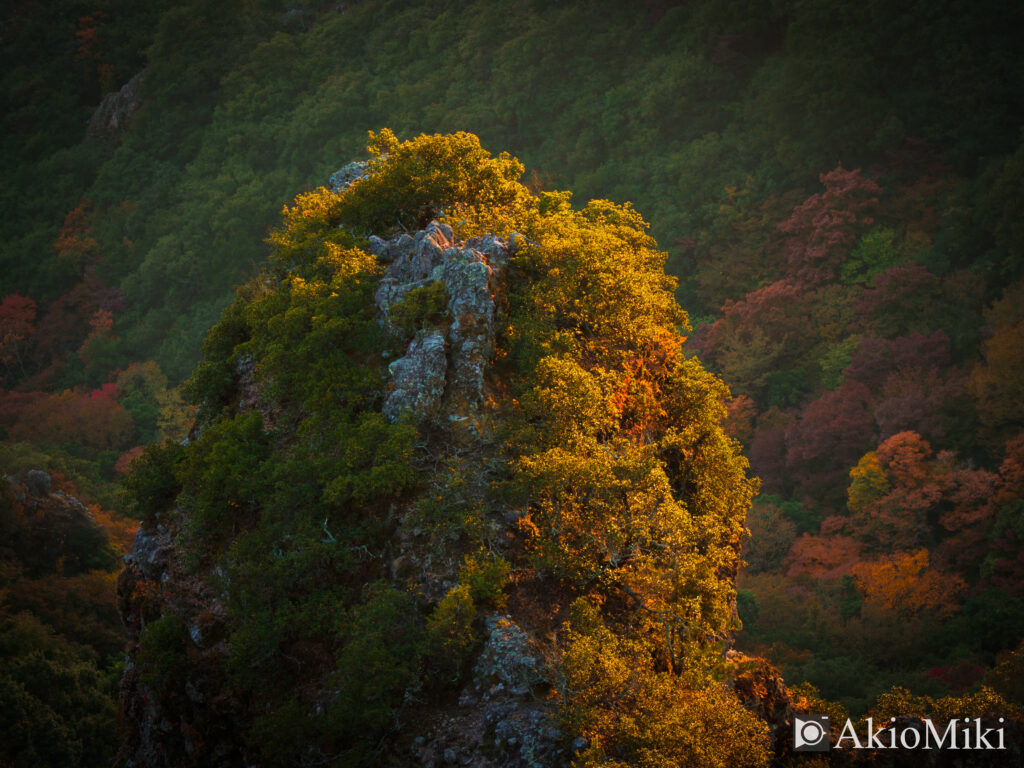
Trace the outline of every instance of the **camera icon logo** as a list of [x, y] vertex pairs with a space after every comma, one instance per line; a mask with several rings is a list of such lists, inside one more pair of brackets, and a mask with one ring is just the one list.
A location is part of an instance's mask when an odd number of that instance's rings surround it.
[[830, 747], [830, 726], [828, 716], [818, 715], [796, 715], [794, 719], [794, 752], [828, 751]]

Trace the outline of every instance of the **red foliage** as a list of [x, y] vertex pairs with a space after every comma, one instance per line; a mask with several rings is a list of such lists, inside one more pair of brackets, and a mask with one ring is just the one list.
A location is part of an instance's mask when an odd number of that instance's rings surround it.
[[866, 386], [850, 379], [837, 390], [826, 392], [806, 407], [800, 417], [786, 432], [787, 466], [809, 506], [841, 508], [848, 470], [871, 445], [874, 439], [874, 420], [868, 408], [871, 392]]
[[951, 366], [950, 340], [944, 330], [937, 330], [928, 335], [913, 333], [890, 340], [870, 338], [863, 339], [845, 371], [845, 377], [863, 383], [875, 393], [873, 414], [883, 439], [902, 431], [913, 430], [936, 440], [946, 439], [955, 428], [950, 420], [952, 415], [961, 414], [969, 405], [966, 374]]
[[998, 490], [995, 499], [996, 503], [1002, 504], [1024, 497], [1024, 431], [1006, 442], [1004, 458], [999, 469], [1000, 480]]
[[960, 695], [977, 683], [984, 677], [986, 670], [983, 666], [967, 661], [961, 661], [951, 665], [945, 665], [929, 669], [927, 675], [932, 678], [939, 680], [949, 687], [955, 694]]
[[796, 284], [785, 280], [778, 280], [749, 293], [740, 302], [726, 301], [723, 310], [724, 317], [731, 321], [730, 325], [734, 328], [756, 325], [773, 338], [798, 331], [793, 322], [794, 309], [802, 304], [804, 290]]
[[762, 479], [762, 492], [786, 494], [784, 483], [786, 476], [786, 430], [794, 420], [793, 416], [773, 407], [760, 415], [750, 445], [750, 459], [753, 472]]
[[43, 392], [6, 392], [0, 391], [0, 427], [8, 429], [20, 419], [26, 410], [39, 400], [47, 398], [47, 394]]
[[940, 514], [939, 523], [946, 530], [953, 533], [964, 532], [977, 534], [979, 539], [983, 537], [986, 521], [992, 516], [995, 491], [999, 478], [995, 473], [980, 469], [955, 469], [950, 473], [947, 487], [946, 502], [949, 506]]
[[35, 331], [34, 324], [37, 311], [35, 302], [30, 298], [15, 294], [8, 294], [0, 304], [0, 363], [8, 372], [13, 371], [23, 374], [25, 350], [28, 341]]
[[102, 281], [88, 268], [82, 281], [65, 294], [47, 305], [40, 318], [34, 340], [33, 357], [33, 369], [42, 371], [22, 382], [21, 386], [26, 389], [41, 389], [46, 387], [56, 375], [71, 351], [79, 349], [89, 334], [95, 331], [91, 322], [101, 317], [97, 313], [101, 310], [114, 314], [124, 306], [123, 293], [117, 288], [104, 288]]
[[9, 430], [10, 436], [17, 440], [43, 445], [79, 444], [93, 453], [105, 450], [122, 450], [131, 445], [135, 433], [133, 418], [114, 398], [114, 384], [86, 393], [68, 390], [60, 394], [49, 395], [32, 401]]
[[855, 565], [860, 561], [862, 545], [854, 539], [846, 536], [817, 536], [803, 533], [794, 543], [787, 557], [788, 577], [807, 576], [813, 579], [837, 579], [850, 573]]
[[779, 230], [789, 236], [786, 251], [792, 275], [803, 283], [819, 283], [831, 278], [857, 238], [873, 221], [872, 215], [877, 206], [881, 188], [872, 180], [861, 175], [860, 169], [849, 171], [840, 166], [819, 178], [825, 187], [825, 191], [814, 195], [795, 208], [790, 218], [779, 225]]

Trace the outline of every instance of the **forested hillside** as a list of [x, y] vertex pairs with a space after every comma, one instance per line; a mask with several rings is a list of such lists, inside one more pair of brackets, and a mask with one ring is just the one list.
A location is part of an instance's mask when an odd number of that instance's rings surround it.
[[[145, 445], [182, 441], [195, 422], [196, 397], [179, 389], [200, 360], [203, 338], [281, 242], [268, 240], [285, 204], [317, 188], [350, 159], [365, 159], [366, 132], [388, 126], [401, 138], [468, 130], [493, 152], [508, 150], [523, 162], [529, 195], [571, 188], [575, 198], [631, 202], [650, 223], [692, 327], [682, 353], [719, 375], [730, 389], [726, 430], [741, 443], [761, 486], [750, 515], [739, 580], [737, 647], [776, 663], [791, 686], [804, 682], [858, 714], [896, 684], [920, 696], [972, 695], [985, 683], [1022, 705], [1019, 644], [1024, 636], [1024, 193], [1024, 73], [1017, 50], [1024, 9], [1002, 2], [580, 2], [341, 2], [14, 1], [2, 13], [0, 302], [0, 456], [7, 476], [3, 530], [26, 531], [28, 469], [47, 471], [58, 487], [93, 510], [95, 536], [116, 542], [128, 504], [116, 484]], [[99, 604], [114, 600], [109, 544], [102, 559], [36, 561], [19, 544], [3, 550], [0, 590], [5, 655], [19, 657], [39, 631], [80, 643], [51, 652], [53, 664], [111, 671], [106, 629], [46, 596], [67, 578]], [[87, 535], [58, 514], [50, 531], [63, 542]], [[423, 224], [399, 219], [373, 222], [372, 232]], [[112, 702], [112, 687], [97, 677], [94, 687]]]

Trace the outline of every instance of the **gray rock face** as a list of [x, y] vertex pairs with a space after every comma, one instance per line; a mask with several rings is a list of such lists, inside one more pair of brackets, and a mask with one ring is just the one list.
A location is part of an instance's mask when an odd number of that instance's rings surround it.
[[39, 470], [29, 470], [26, 475], [26, 485], [30, 493], [40, 496], [50, 495], [52, 482], [51, 476], [46, 472]]
[[480, 768], [568, 768], [571, 756], [567, 751], [563, 735], [556, 722], [550, 700], [538, 695], [546, 684], [542, 677], [543, 659], [528, 633], [507, 617], [491, 616], [486, 623], [488, 638], [475, 666], [473, 680], [460, 697], [458, 712], [435, 721], [431, 730], [413, 740], [407, 764], [416, 766], [465, 765]]
[[426, 416], [436, 411], [444, 395], [447, 360], [444, 337], [439, 331], [433, 330], [414, 340], [409, 346], [406, 356], [395, 361], [389, 367], [394, 388], [383, 406], [383, 414], [392, 421], [396, 421], [408, 412]]
[[334, 192], [339, 192], [347, 188], [357, 181], [366, 177], [368, 164], [365, 162], [356, 161], [348, 164], [330, 175], [328, 179], [328, 186]]
[[533, 689], [543, 683], [542, 672], [543, 662], [528, 634], [507, 617], [493, 616], [487, 619], [488, 638], [475, 666], [473, 687], [484, 704], [484, 718], [493, 737], [494, 746], [505, 753], [503, 765], [527, 766], [534, 768], [555, 764], [561, 752], [559, 746], [562, 735], [552, 719], [550, 710], [532, 696]]
[[474, 688], [485, 699], [502, 692], [515, 696], [524, 696], [530, 693], [531, 688], [541, 682], [541, 660], [536, 653], [529, 635], [507, 617], [491, 616], [486, 621], [488, 637], [474, 669]]
[[118, 145], [141, 103], [140, 90], [145, 77], [145, 69], [130, 79], [119, 91], [107, 93], [90, 118], [87, 130], [87, 138], [91, 140], [106, 143], [110, 149]]
[[159, 525], [156, 530], [150, 530], [142, 526], [136, 535], [131, 554], [126, 556], [126, 561], [130, 560], [147, 579], [154, 581], [160, 580], [167, 568], [169, 559], [173, 552], [173, 544], [170, 534]]
[[476, 404], [482, 400], [482, 392], [484, 369], [493, 352], [495, 303], [490, 287], [495, 272], [481, 251], [468, 247], [464, 249], [453, 248], [446, 251], [442, 277], [450, 294], [449, 311], [454, 319], [449, 331], [454, 366], [453, 385], [454, 393], [468, 403]]
[[[386, 240], [371, 237], [370, 248], [386, 266], [375, 297], [381, 323], [391, 329], [391, 308], [415, 289], [440, 281], [449, 295], [443, 339], [447, 341], [446, 365], [439, 369], [432, 356], [430, 366], [424, 365], [423, 339], [417, 338], [409, 346], [406, 356], [391, 365], [393, 391], [385, 407], [385, 414], [394, 422], [410, 404], [415, 418], [444, 414], [453, 422], [464, 421], [476, 411], [483, 399], [484, 373], [494, 351], [495, 295], [499, 278], [511, 252], [506, 242], [493, 236], [472, 239], [464, 243], [453, 243], [454, 234], [449, 226], [435, 221], [414, 235], [401, 234]], [[438, 390], [437, 373], [443, 377], [440, 400], [434, 396]], [[421, 389], [430, 395], [413, 394]], [[430, 350], [437, 349], [435, 340]]]

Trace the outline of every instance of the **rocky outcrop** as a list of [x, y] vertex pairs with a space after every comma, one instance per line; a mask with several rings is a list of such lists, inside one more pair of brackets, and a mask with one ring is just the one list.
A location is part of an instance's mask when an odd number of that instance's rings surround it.
[[741, 702], [760, 719], [768, 724], [773, 751], [777, 758], [792, 751], [792, 731], [794, 714], [799, 708], [791, 695], [787, 690], [782, 675], [764, 659], [759, 657], [751, 657], [731, 649], [725, 655], [725, 660], [737, 670], [732, 680], [732, 686]]
[[360, 161], [356, 161], [348, 164], [330, 175], [328, 179], [328, 187], [334, 192], [341, 192], [355, 182], [365, 177], [367, 173], [368, 163]]
[[39, 470], [29, 470], [26, 474], [26, 486], [29, 493], [39, 496], [47, 496], [51, 494], [52, 479], [49, 473]]
[[109, 148], [116, 147], [121, 141], [141, 103], [141, 89], [146, 73], [143, 69], [117, 91], [108, 93], [94, 111], [89, 120], [87, 130], [87, 138], [92, 141], [104, 144]]
[[69, 571], [99, 566], [104, 557], [96, 551], [106, 545], [106, 536], [99, 528], [91, 511], [81, 500], [57, 487], [49, 472], [33, 469], [27, 471], [21, 480], [12, 476], [0, 477], [0, 491], [6, 490], [20, 510], [18, 522], [6, 532], [10, 539], [4, 543], [16, 550], [32, 554], [29, 569], [44, 573], [65, 568]]
[[439, 330], [431, 330], [410, 342], [405, 356], [391, 363], [389, 367], [393, 389], [383, 406], [383, 412], [392, 422], [410, 412], [426, 417], [437, 411], [444, 394], [447, 360], [444, 335]]
[[495, 318], [504, 269], [513, 250], [506, 241], [490, 236], [456, 243], [450, 226], [434, 221], [415, 235], [403, 233], [389, 239], [371, 238], [371, 249], [386, 266], [375, 297], [381, 323], [394, 331], [392, 309], [416, 289], [438, 284], [445, 286], [448, 299], [443, 319], [434, 327], [423, 330], [408, 344], [405, 355], [390, 365], [391, 387], [383, 411], [392, 422], [407, 415], [417, 419], [441, 416], [474, 432], [476, 413], [484, 399], [484, 374], [494, 351]]
[[[176, 544], [188, 523], [178, 511], [169, 509], [141, 528], [118, 583], [119, 606], [130, 636], [121, 688], [121, 712], [132, 725], [120, 757], [128, 768], [168, 768], [187, 765], [250, 766], [241, 735], [252, 729], [252, 704], [233, 699], [224, 672], [229, 633], [217, 566], [183, 562]], [[393, 341], [380, 410], [389, 421], [409, 420], [425, 427], [426, 454], [452, 456], [472, 444], [477, 450], [486, 437], [487, 370], [494, 355], [496, 330], [508, 261], [514, 252], [515, 234], [507, 240], [492, 236], [459, 241], [449, 225], [433, 220], [422, 231], [369, 238], [369, 247], [384, 269], [374, 297], [377, 321]], [[528, 632], [506, 617], [492, 617], [486, 624], [486, 640], [476, 660], [472, 680], [462, 692], [451, 691], [447, 706], [422, 712], [392, 747], [395, 764], [535, 767], [568, 765], [567, 745], [554, 722], [543, 673], [544, 663]], [[461, 554], [434, 551], [417, 523], [410, 523], [413, 508], [396, 504], [392, 511], [396, 529], [390, 554], [392, 579], [417, 589], [427, 604], [438, 601], [456, 582]], [[267, 397], [258, 363], [244, 354], [234, 362], [232, 408], [260, 412], [267, 429], [281, 421], [278, 406]], [[155, 622], [181, 621], [173, 633], [188, 671], [171, 684], [151, 678], [153, 665], [146, 665], [147, 641]], [[366, 176], [366, 163], [352, 163], [330, 176], [329, 187], [340, 192]], [[424, 288], [415, 298], [430, 297], [430, 312], [409, 322], [412, 292]]]
[[[131, 725], [119, 756], [126, 768], [164, 768], [187, 765], [245, 765], [235, 734], [246, 718], [241, 704], [224, 691], [218, 663], [227, 653], [224, 600], [210, 586], [217, 574], [193, 572], [179, 559], [171, 529], [158, 521], [139, 529], [118, 581], [118, 607], [129, 636], [120, 688], [120, 707], [122, 715]], [[174, 645], [159, 652], [178, 653], [197, 669], [209, 670], [209, 675], [191, 676], [183, 685], [152, 678], [140, 663], [141, 642], [150, 626], [171, 616], [182, 625], [171, 639]]]
[[409, 750], [411, 764], [419, 766], [476, 766], [480, 768], [545, 768], [568, 765], [571, 757], [563, 744], [563, 735], [553, 718], [553, 711], [542, 695], [548, 687], [543, 674], [545, 667], [543, 659], [528, 633], [506, 616], [492, 616], [486, 620], [487, 638], [476, 662], [472, 681], [459, 698], [457, 711], [441, 715], [427, 732], [415, 738]]

